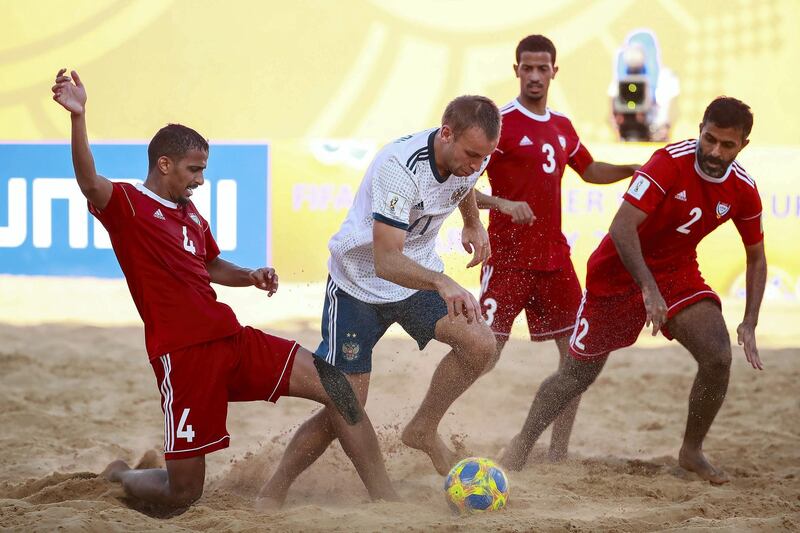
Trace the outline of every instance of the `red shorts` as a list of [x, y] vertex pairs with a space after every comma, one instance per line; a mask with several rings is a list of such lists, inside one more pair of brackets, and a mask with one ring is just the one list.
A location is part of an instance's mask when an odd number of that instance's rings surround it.
[[263, 400], [274, 402], [287, 393], [295, 354], [300, 346], [295, 341], [282, 339], [249, 327], [245, 327], [232, 336], [184, 348], [151, 360], [161, 394], [165, 436], [164, 454], [166, 460], [182, 459], [205, 454], [228, 447], [230, 437], [226, 428], [227, 402]]
[[581, 298], [581, 287], [571, 262], [568, 268], [557, 271], [540, 271], [516, 269], [495, 270], [491, 265], [484, 266], [481, 273], [481, 296], [480, 300], [483, 314], [488, 324], [497, 336], [508, 336], [516, 317], [525, 309], [530, 336], [533, 341], [543, 341], [566, 336], [572, 331]]
[[[634, 286], [631, 291], [619, 296], [597, 296], [587, 292], [581, 302], [570, 341], [570, 354], [577, 359], [587, 360], [633, 344], [638, 337], [646, 321], [646, 313], [640, 289]], [[659, 289], [668, 307], [667, 319], [671, 318], [684, 309], [704, 299], [711, 299], [721, 307], [721, 301], [717, 294], [707, 285], [698, 270], [669, 278], [656, 278]], [[668, 340], [673, 338], [665, 324], [660, 330]]]

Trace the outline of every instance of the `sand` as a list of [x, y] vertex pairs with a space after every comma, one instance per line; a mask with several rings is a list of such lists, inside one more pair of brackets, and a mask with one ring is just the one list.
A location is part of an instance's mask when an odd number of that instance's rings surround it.
[[[404, 503], [372, 503], [338, 443], [298, 479], [283, 510], [265, 515], [251, 511], [252, 500], [281, 454], [294, 428], [317, 408], [312, 402], [284, 398], [277, 404], [232, 404], [228, 420], [232, 447], [209, 455], [205, 495], [185, 513], [167, 518], [156, 517], [147, 509], [132, 509], [117, 487], [95, 475], [116, 457], [136, 463], [148, 450], [160, 450], [163, 424], [154, 377], [145, 356], [141, 328], [58, 325], [0, 325], [0, 527], [16, 531], [169, 531], [366, 531], [693, 530], [712, 528], [761, 531], [800, 530], [800, 361], [798, 349], [764, 349], [765, 372], [752, 371], [736, 347], [730, 393], [705, 445], [708, 455], [734, 477], [731, 484], [716, 488], [676, 466], [686, 412], [686, 400], [694, 371], [694, 361], [676, 344], [660, 348], [632, 348], [616, 353], [594, 386], [585, 394], [574, 431], [570, 459], [558, 465], [541, 460], [549, 435], [545, 434], [524, 472], [510, 472], [510, 506], [503, 512], [465, 518], [452, 517], [444, 501], [442, 482], [425, 455], [402, 446], [398, 433], [421, 400], [431, 374], [446, 348], [434, 342], [421, 354], [410, 339], [384, 338], [377, 351], [368, 410], [377, 428], [390, 473]], [[555, 346], [511, 339], [497, 368], [459, 399], [440, 425], [442, 434], [467, 454], [494, 457], [520, 426], [538, 383], [556, 367]], [[282, 333], [313, 347], [319, 338], [315, 330], [304, 328]]]

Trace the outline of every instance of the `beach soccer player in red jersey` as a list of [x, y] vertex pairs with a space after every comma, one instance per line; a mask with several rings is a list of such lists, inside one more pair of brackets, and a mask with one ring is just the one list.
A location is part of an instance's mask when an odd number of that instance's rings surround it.
[[[485, 318], [495, 334], [499, 353], [507, 341], [515, 319], [524, 309], [531, 339], [535, 341], [554, 340], [559, 352], [561, 365], [567, 357], [568, 343], [581, 297], [581, 287], [570, 257], [570, 248], [561, 228], [561, 185], [567, 164], [586, 182], [598, 184], [614, 183], [630, 176], [639, 165], [616, 165], [595, 161], [580, 140], [570, 119], [546, 106], [550, 83], [557, 73], [555, 45], [543, 35], [529, 35], [517, 45], [514, 69], [520, 84], [519, 96], [501, 108], [503, 124], [499, 143], [487, 167], [491, 196], [476, 191], [478, 207], [490, 210], [489, 232], [492, 254], [482, 268], [480, 301]], [[570, 436], [580, 398], [576, 397], [554, 422], [549, 457], [552, 462], [566, 458]]]
[[161, 395], [165, 434], [164, 451], [166, 469], [131, 469], [122, 460], [111, 463], [102, 474], [111, 481], [121, 482], [128, 497], [169, 508], [185, 507], [202, 496], [205, 474], [205, 455], [230, 445], [226, 424], [228, 401], [276, 401], [282, 396], [302, 397], [320, 402], [337, 415], [330, 418], [336, 434], [373, 499], [397, 499], [386, 473], [375, 432], [343, 373], [293, 342], [241, 325], [230, 308], [217, 300], [211, 283], [237, 287], [254, 286], [271, 296], [278, 288], [278, 277], [272, 268], [245, 269], [222, 259], [208, 224], [190, 200], [194, 190], [203, 183], [210, 146], [195, 130], [173, 123], [159, 130], [148, 145], [149, 171], [143, 185], [113, 182], [97, 174], [88, 140], [85, 115], [87, 98], [85, 88], [75, 70], [68, 77], [64, 68], [56, 75], [52, 98], [72, 114], [71, 145], [77, 182], [89, 205], [89, 210], [105, 227], [144, 325], [146, 349]]
[[656, 151], [647, 163], [637, 171], [605, 238], [588, 260], [586, 289], [570, 341], [570, 356], [564, 366], [542, 383], [522, 429], [507, 448], [501, 462], [513, 469], [521, 469], [537, 437], [576, 396], [586, 390], [600, 373], [610, 352], [633, 344], [643, 327], [652, 325], [653, 336], [660, 330], [668, 339], [675, 339], [689, 351], [699, 366], [689, 397], [689, 408], [679, 465], [716, 485], [728, 482], [726, 473], [709, 462], [703, 452], [703, 441], [726, 396], [731, 364], [731, 344], [718, 296], [705, 282], [699, 270], [696, 249], [702, 239], [726, 221], [732, 220], [742, 239], [746, 255], [746, 299], [744, 317], [737, 329], [738, 343], [743, 346], [746, 359], [754, 369], [763, 369], [756, 344], [755, 330], [766, 281], [767, 263], [764, 250], [761, 201], [754, 181], [735, 158], [747, 144], [754, 118], [748, 106], [735, 98], [718, 97], [706, 108], [700, 127], [700, 138], [672, 144]]

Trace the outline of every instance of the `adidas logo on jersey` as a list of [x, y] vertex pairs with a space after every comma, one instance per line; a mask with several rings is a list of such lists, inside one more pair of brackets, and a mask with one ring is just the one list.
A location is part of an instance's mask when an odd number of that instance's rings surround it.
[[526, 136], [523, 136], [519, 143], [519, 146], [528, 146], [533, 144], [531, 140]]
[[165, 218], [159, 207], [153, 214], [154, 217], [161, 220], [165, 220]]
[[675, 195], [675, 199], [683, 201], [686, 201], [687, 199], [686, 191], [684, 190], [683, 190]]

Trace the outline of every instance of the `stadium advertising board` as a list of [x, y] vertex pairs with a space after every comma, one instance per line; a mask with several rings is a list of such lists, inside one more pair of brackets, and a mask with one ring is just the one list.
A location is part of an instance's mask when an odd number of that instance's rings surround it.
[[[110, 277], [122, 277], [105, 229], [90, 213], [75, 180], [69, 143], [7, 143], [0, 145], [0, 274]], [[196, 191], [193, 200], [201, 214], [207, 219], [225, 257], [239, 264], [260, 265], [270, 262], [269, 173], [269, 147], [265, 144], [212, 144], [209, 166], [205, 173], [206, 183]], [[147, 143], [123, 143], [119, 144], [97, 144], [92, 146], [97, 172], [113, 180], [141, 182], [147, 174]]]

